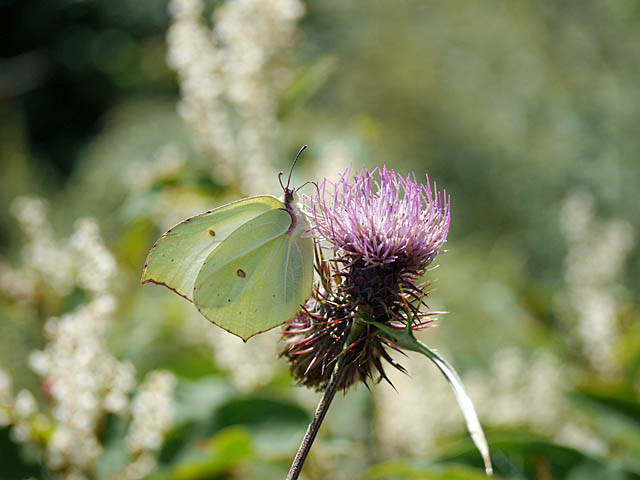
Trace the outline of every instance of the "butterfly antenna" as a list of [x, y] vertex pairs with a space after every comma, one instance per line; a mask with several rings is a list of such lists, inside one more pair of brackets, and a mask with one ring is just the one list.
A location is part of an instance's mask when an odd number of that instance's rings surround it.
[[318, 192], [319, 194], [319, 187], [316, 181], [307, 181], [299, 187], [295, 189], [296, 192], [308, 184], [313, 184]]
[[289, 174], [286, 188], [288, 189], [289, 188], [292, 172], [295, 166], [297, 161], [301, 154], [307, 147], [307, 145], [303, 145], [296, 156], [294, 161], [291, 167], [290, 172]]
[[280, 171], [278, 175], [279, 182], [283, 191], [285, 190], [285, 188], [282, 181], [282, 175], [285, 173], [282, 171]]

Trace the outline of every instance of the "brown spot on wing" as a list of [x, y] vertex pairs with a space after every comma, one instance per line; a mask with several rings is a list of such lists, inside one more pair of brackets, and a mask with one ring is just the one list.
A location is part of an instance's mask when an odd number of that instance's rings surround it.
[[237, 276], [241, 278], [245, 278], [246, 276], [246, 272], [244, 270], [240, 269], [238, 269], [236, 273], [237, 273]]
[[208, 232], [212, 237], [215, 237], [215, 231], [213, 229], [209, 229]]

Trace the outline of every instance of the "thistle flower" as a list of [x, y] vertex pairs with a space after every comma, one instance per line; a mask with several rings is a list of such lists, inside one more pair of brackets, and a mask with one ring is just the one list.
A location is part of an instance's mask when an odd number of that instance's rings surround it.
[[337, 182], [323, 181], [318, 194], [311, 204], [315, 230], [321, 238], [328, 241], [337, 253], [355, 258], [359, 257], [367, 264], [379, 266], [394, 263], [410, 268], [415, 265], [423, 269], [430, 264], [446, 241], [450, 220], [450, 202], [430, 186], [428, 176], [426, 185], [417, 183], [415, 175], [404, 178], [383, 166], [370, 172], [365, 167], [350, 181], [351, 169], [347, 170]]
[[[358, 381], [366, 382], [376, 373], [387, 381], [381, 358], [403, 372], [404, 368], [390, 357], [388, 349], [399, 349], [388, 337], [379, 335], [379, 329], [373, 325], [361, 326], [357, 336], [345, 343], [355, 317], [364, 314], [375, 321], [399, 330], [405, 329], [408, 325], [414, 330], [427, 327], [439, 312], [424, 312], [427, 283], [419, 280], [445, 244], [450, 222], [450, 201], [430, 186], [428, 176], [426, 185], [418, 184], [415, 175], [404, 177], [385, 167], [368, 171], [365, 167], [352, 178], [350, 168], [334, 183], [326, 180], [319, 186], [317, 196], [308, 199], [314, 232], [322, 244], [316, 251], [316, 261], [321, 281], [300, 314], [285, 327], [284, 334], [287, 338], [287, 347], [283, 353], [288, 358], [293, 376], [302, 384], [320, 389], [325, 388], [337, 359], [344, 354], [344, 372], [341, 385], [343, 390]], [[333, 251], [332, 257], [325, 261], [323, 250]]]
[[[307, 454], [338, 388], [345, 390], [359, 380], [366, 384], [376, 371], [381, 379], [389, 380], [384, 371], [382, 359], [404, 372], [404, 368], [390, 357], [387, 349], [403, 349], [420, 353], [432, 361], [448, 381], [462, 411], [471, 437], [482, 457], [487, 475], [493, 473], [487, 441], [472, 403], [455, 369], [443, 358], [413, 335], [413, 331], [427, 327], [439, 312], [424, 312], [427, 282], [420, 282], [421, 278], [445, 244], [450, 222], [450, 202], [445, 193], [440, 194], [434, 186], [432, 191], [428, 178], [425, 186], [418, 183], [415, 176], [402, 177], [386, 167], [369, 172], [365, 167], [351, 179], [350, 169], [335, 183], [326, 180], [319, 186], [317, 196], [308, 199], [312, 222], [311, 231], [320, 239], [316, 244], [316, 267], [321, 279], [304, 308], [283, 330], [288, 345], [283, 354], [289, 359], [291, 373], [301, 384], [325, 390], [290, 469], [287, 479], [296, 480], [299, 476]], [[332, 252], [331, 258], [325, 260], [323, 250]]]

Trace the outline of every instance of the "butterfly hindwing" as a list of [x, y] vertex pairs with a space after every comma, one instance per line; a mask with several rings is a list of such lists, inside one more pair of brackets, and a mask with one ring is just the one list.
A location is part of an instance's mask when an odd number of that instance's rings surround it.
[[290, 231], [291, 215], [284, 210], [278, 209], [259, 215], [237, 229], [217, 248], [206, 259], [196, 279], [193, 296], [195, 305], [203, 315], [214, 323], [246, 340], [256, 334], [270, 329], [286, 321], [296, 314], [309, 296], [313, 277], [313, 264], [307, 260], [313, 257], [313, 240], [300, 237], [301, 229]]
[[314, 275], [313, 262], [308, 260], [313, 257], [313, 239], [301, 236], [302, 231], [298, 230], [287, 236], [286, 251], [285, 255], [286, 261], [280, 262], [276, 267], [275, 277], [283, 279], [282, 297], [285, 304], [289, 304], [293, 303], [298, 306], [298, 311], [309, 297], [313, 281], [313, 273]]

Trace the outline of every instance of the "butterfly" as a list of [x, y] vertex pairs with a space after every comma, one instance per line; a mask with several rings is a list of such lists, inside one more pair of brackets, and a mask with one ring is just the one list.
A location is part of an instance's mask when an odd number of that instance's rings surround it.
[[[314, 248], [313, 240], [307, 233], [309, 226], [295, 189], [289, 188], [291, 171], [286, 186], [282, 185], [282, 171], [279, 176], [284, 198], [279, 199], [271, 195], [261, 195], [245, 198], [189, 218], [171, 228], [159, 238], [148, 254], [141, 281], [165, 286], [195, 305], [202, 315], [215, 324], [246, 341], [255, 334], [264, 332], [293, 318], [310, 296], [312, 291]], [[306, 144], [297, 155], [291, 170], [304, 149]]]

